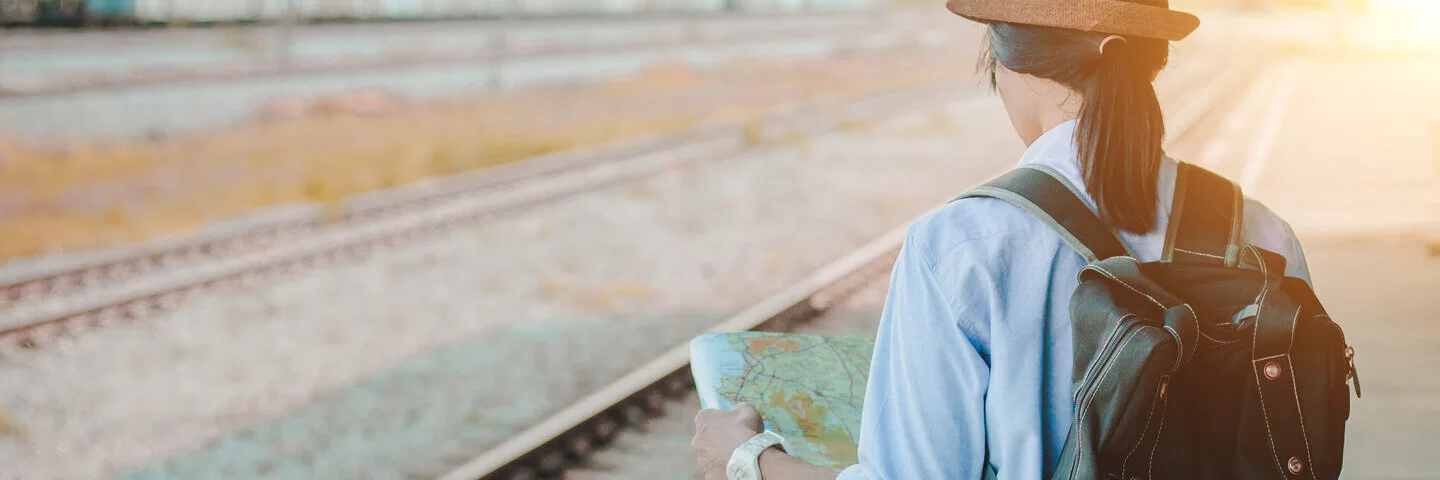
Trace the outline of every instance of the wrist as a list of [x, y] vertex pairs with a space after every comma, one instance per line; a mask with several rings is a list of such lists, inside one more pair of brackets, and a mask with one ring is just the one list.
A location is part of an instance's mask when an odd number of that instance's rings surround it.
[[767, 465], [772, 465], [778, 462], [782, 462], [784, 457], [789, 456], [783, 449], [781, 445], [776, 445], [768, 448], [761, 452], [758, 457], [758, 462], [762, 473], [769, 470], [773, 470], [774, 466], [767, 468]]
[[731, 480], [761, 480], [762, 458], [773, 457], [769, 452], [782, 444], [783, 439], [773, 432], [765, 431], [753, 437], [739, 446], [735, 449], [726, 465], [726, 479]]

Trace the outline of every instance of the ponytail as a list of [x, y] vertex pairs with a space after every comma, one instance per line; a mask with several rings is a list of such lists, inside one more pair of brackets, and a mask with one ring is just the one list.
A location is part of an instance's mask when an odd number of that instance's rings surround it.
[[1168, 61], [1168, 42], [1156, 39], [1134, 38], [1110, 41], [1101, 52], [1101, 43], [1107, 35], [1056, 28], [1000, 23], [990, 24], [988, 66], [992, 71], [997, 62], [1012, 71], [1055, 81], [1079, 93], [1083, 97], [1076, 132], [1077, 152], [1087, 191], [1095, 198], [1101, 218], [1115, 228], [1137, 233], [1150, 232], [1156, 225], [1158, 197], [1156, 184], [1163, 155], [1164, 126], [1162, 113], [1152, 82], [1154, 76]]
[[1163, 151], [1164, 124], [1161, 109], [1151, 80], [1153, 71], [1143, 71], [1129, 57], [1133, 55], [1128, 41], [1109, 41], [1089, 77], [1081, 82], [1082, 105], [1079, 116], [1076, 136], [1078, 156], [1084, 175], [1087, 189], [1096, 200], [1102, 218], [1115, 228], [1138, 233], [1150, 232], [1156, 225], [1157, 189], [1156, 185]]

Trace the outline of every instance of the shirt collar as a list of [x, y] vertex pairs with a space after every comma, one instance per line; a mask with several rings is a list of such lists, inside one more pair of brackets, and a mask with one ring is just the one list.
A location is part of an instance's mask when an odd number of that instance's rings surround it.
[[1077, 147], [1075, 137], [1078, 120], [1069, 120], [1050, 129], [1034, 141], [1020, 158], [1019, 165], [1036, 164], [1046, 165], [1059, 172], [1073, 185], [1084, 191], [1085, 184], [1078, 160]]
[[[1020, 158], [1019, 165], [1036, 164], [1045, 165], [1060, 173], [1071, 186], [1083, 193], [1083, 200], [1094, 210], [1095, 202], [1088, 192], [1078, 159], [1078, 148], [1075, 138], [1078, 120], [1070, 120], [1054, 127], [1035, 140]], [[1167, 156], [1162, 156], [1159, 175], [1158, 213], [1163, 220], [1170, 215], [1174, 186], [1178, 165], [1176, 161]]]

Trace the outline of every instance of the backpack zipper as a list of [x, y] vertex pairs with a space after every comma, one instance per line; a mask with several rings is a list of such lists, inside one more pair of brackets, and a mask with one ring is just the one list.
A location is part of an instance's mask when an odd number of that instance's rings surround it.
[[1101, 348], [1094, 358], [1086, 376], [1082, 380], [1082, 387], [1087, 387], [1077, 391], [1074, 399], [1076, 407], [1080, 407], [1082, 401], [1088, 398], [1094, 387], [1094, 381], [1108, 369], [1109, 359], [1118, 348], [1132, 332], [1135, 326], [1141, 323], [1136, 314], [1129, 314], [1121, 318], [1120, 323], [1107, 339], [1105, 344]]
[[1345, 372], [1344, 381], [1346, 385], [1347, 393], [1352, 386], [1356, 398], [1361, 398], [1361, 388], [1357, 369], [1354, 361], [1355, 353], [1353, 347], [1349, 345], [1346, 339], [1342, 328], [1327, 315], [1321, 314], [1315, 318], [1323, 318], [1333, 328], [1336, 335], [1338, 335], [1339, 342], [1344, 348], [1343, 352], [1345, 360]]
[[[1120, 346], [1124, 344], [1139, 331], [1138, 327], [1143, 326], [1143, 322], [1138, 315], [1132, 313], [1122, 317], [1115, 328], [1093, 360], [1082, 383], [1082, 388], [1076, 391], [1073, 409], [1075, 413], [1072, 423], [1072, 429], [1077, 429], [1082, 425], [1081, 420], [1086, 410], [1086, 406], [1093, 397], [1098, 382], [1109, 370], [1111, 359]], [[1072, 464], [1071, 479], [1078, 473], [1079, 461]], [[1080, 452], [1076, 449], [1077, 460]]]
[[1356, 398], [1361, 398], [1361, 386], [1354, 360], [1355, 355], [1353, 347], [1347, 345], [1344, 351], [1348, 369], [1345, 380], [1353, 385]]

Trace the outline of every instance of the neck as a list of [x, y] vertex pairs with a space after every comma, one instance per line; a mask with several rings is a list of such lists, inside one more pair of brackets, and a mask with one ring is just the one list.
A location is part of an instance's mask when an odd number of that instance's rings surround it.
[[1023, 139], [1027, 147], [1033, 144], [1041, 135], [1066, 122], [1073, 120], [1077, 117], [1076, 113], [1063, 104], [1058, 104], [1051, 108], [1047, 108], [1043, 109], [1034, 116], [1033, 136]]

